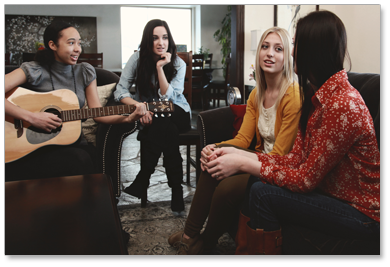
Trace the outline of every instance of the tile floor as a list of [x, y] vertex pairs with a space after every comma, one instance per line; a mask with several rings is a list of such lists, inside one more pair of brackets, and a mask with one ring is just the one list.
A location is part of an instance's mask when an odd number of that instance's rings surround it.
[[[140, 170], [140, 154], [139, 156], [140, 143], [136, 138], [138, 133], [137, 131], [126, 138], [123, 143], [121, 159], [121, 174], [122, 190], [131, 184]], [[154, 173], [151, 177], [150, 184], [148, 191], [148, 201], [152, 202], [167, 201], [171, 201], [171, 189], [169, 188], [167, 178], [165, 174], [165, 169], [162, 165], [162, 157], [161, 157]], [[186, 180], [186, 168], [187, 164], [186, 157], [186, 146], [181, 146], [180, 150], [182, 154], [183, 162], [183, 185], [184, 198], [193, 195], [195, 191], [196, 181], [196, 174], [195, 169], [191, 164], [190, 175], [190, 185], [187, 185]], [[126, 193], [122, 192], [118, 204], [119, 206], [132, 204], [141, 203], [141, 200]], [[192, 125], [196, 126], [198, 113], [199, 114], [200, 110], [192, 110]], [[195, 158], [195, 146], [191, 146], [191, 157]], [[220, 107], [225, 106], [225, 101], [221, 101]]]
[[[133, 180], [134, 180], [140, 169], [140, 156], [139, 152], [140, 146], [140, 142], [136, 139], [138, 132], [135, 132], [127, 137], [123, 142], [121, 160], [121, 174], [122, 190], [126, 187], [130, 185]], [[154, 173], [151, 177], [150, 184], [148, 191], [148, 201], [152, 202], [167, 201], [171, 201], [171, 190], [168, 185], [168, 181], [165, 173], [165, 169], [162, 165], [163, 162], [161, 157]], [[190, 174], [190, 185], [187, 185], [186, 180], [186, 168], [187, 164], [186, 157], [186, 146], [180, 146], [180, 150], [183, 158], [183, 187], [184, 197], [192, 196], [195, 192], [196, 178], [195, 168], [191, 165]], [[126, 205], [140, 203], [141, 200], [126, 193], [122, 191], [118, 205]], [[193, 111], [192, 118], [192, 125], [196, 126], [196, 122], [198, 111]], [[191, 157], [195, 157], [195, 146], [191, 146]]]
[[[121, 163], [121, 174], [122, 190], [126, 187], [130, 185], [133, 180], [134, 180], [140, 169], [140, 157], [139, 152], [140, 144], [136, 137], [138, 132], [135, 132], [127, 137], [124, 141], [122, 148]], [[161, 156], [155, 171], [151, 177], [150, 184], [148, 191], [148, 201], [152, 202], [167, 201], [171, 201], [171, 190], [167, 182], [167, 178], [165, 173], [165, 169], [162, 165], [162, 158]], [[194, 194], [195, 190], [196, 177], [195, 176], [195, 169], [191, 166], [190, 173], [191, 171], [190, 181], [191, 185], [187, 185], [185, 182], [181, 185], [183, 186], [184, 197]], [[140, 199], [129, 195], [122, 191], [118, 205], [126, 205], [140, 203]], [[186, 146], [181, 146], [180, 150], [182, 154], [183, 162], [183, 168], [184, 174], [183, 181], [186, 180]], [[191, 156], [195, 156], [195, 145], [191, 149]]]

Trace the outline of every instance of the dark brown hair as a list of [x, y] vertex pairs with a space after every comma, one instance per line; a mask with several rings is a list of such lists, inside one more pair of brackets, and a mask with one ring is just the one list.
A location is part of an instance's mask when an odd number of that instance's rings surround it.
[[334, 13], [327, 11], [315, 11], [298, 20], [295, 37], [294, 56], [301, 93], [301, 97], [305, 99], [303, 101], [302, 112], [300, 122], [302, 131], [305, 134], [307, 122], [312, 105], [311, 98], [315, 93], [308, 84], [309, 82], [319, 88], [333, 75], [343, 69], [344, 60], [346, 56], [350, 63], [350, 60], [347, 49], [347, 37], [345, 28], [343, 22]]
[[167, 64], [163, 67], [164, 72], [168, 82], [169, 83], [177, 73], [176, 69], [174, 68], [174, 64], [176, 60], [177, 54], [176, 46], [169, 28], [167, 23], [165, 21], [158, 19], [154, 19], [147, 23], [144, 29], [142, 38], [141, 43], [139, 47], [140, 55], [137, 70], [136, 89], [139, 93], [139, 94], [147, 99], [157, 94], [158, 87], [156, 88], [152, 81], [152, 76], [154, 73], [157, 78], [156, 63], [154, 58], [153, 47], [154, 43], [153, 34], [154, 27], [162, 26], [167, 30], [169, 44], [168, 47], [167, 52], [171, 53], [171, 62]]

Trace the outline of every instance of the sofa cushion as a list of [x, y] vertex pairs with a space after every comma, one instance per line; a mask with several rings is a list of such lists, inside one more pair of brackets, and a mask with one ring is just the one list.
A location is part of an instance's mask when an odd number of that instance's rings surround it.
[[[82, 123], [82, 130], [88, 142], [93, 144], [96, 145], [96, 132], [98, 124], [91, 118], [90, 118], [83, 122]], [[105, 106], [108, 100], [111, 96], [116, 87], [116, 83], [112, 83], [107, 85], [99, 86], [97, 88], [98, 94], [100, 102], [102, 106]], [[86, 102], [83, 108], [88, 108], [88, 106], [87, 102]]]
[[246, 111], [246, 105], [230, 105], [230, 107], [235, 117], [234, 119], [233, 128], [234, 126], [233, 138], [236, 136], [240, 128], [243, 121], [244, 116]]

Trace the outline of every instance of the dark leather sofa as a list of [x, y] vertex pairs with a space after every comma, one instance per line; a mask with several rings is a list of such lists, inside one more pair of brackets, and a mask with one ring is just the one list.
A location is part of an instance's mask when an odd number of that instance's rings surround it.
[[[114, 125], [99, 125], [96, 134], [96, 142], [99, 173], [104, 173], [109, 175], [112, 179], [114, 192], [117, 197], [120, 195], [120, 163], [121, 143], [126, 135], [130, 134], [131, 130], [135, 131], [136, 123], [130, 123], [132, 124]], [[101, 86], [113, 83], [119, 83], [119, 76], [110, 71], [96, 67], [97, 82], [97, 86]], [[7, 65], [5, 67], [5, 74], [6, 74], [14, 70], [19, 66]], [[113, 98], [112, 94], [106, 105], [117, 105]], [[120, 131], [120, 135], [115, 133], [114, 129], [120, 128], [123, 127], [122, 131]], [[20, 85], [20, 86], [28, 89], [29, 88], [27, 84]]]
[[[368, 240], [363, 240], [358, 236], [354, 239], [347, 239], [336, 236], [330, 236], [323, 233], [295, 225], [287, 224], [282, 224], [283, 243], [282, 254], [295, 255], [315, 255], [328, 254], [351, 255], [376, 255], [380, 254], [380, 241], [378, 237]], [[200, 130], [201, 148], [208, 144], [224, 141], [232, 138], [234, 117], [230, 107], [224, 107], [216, 109], [204, 111], [198, 115], [197, 126]], [[373, 119], [379, 148], [380, 148], [380, 74], [360, 73], [349, 72], [348, 75], [350, 83], [359, 91], [371, 113]], [[229, 233], [234, 239], [237, 227], [237, 222], [232, 222], [232, 227]]]

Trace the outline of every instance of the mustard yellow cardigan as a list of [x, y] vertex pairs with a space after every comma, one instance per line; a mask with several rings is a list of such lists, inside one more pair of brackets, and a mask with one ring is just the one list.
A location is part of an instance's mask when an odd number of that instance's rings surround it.
[[[301, 103], [298, 83], [293, 83], [287, 90], [284, 96], [281, 100], [277, 109], [274, 132], [275, 136], [275, 143], [272, 151], [268, 154], [273, 155], [284, 155], [290, 152], [293, 146], [297, 134], [301, 110]], [[248, 148], [249, 147], [254, 136], [256, 133], [257, 142], [255, 150], [261, 152], [263, 151], [262, 140], [258, 129], [259, 111], [256, 103], [257, 93], [257, 88], [254, 88], [250, 94], [247, 103], [246, 112], [243, 119], [243, 122], [235, 138], [216, 144], [229, 144], [244, 148]]]

